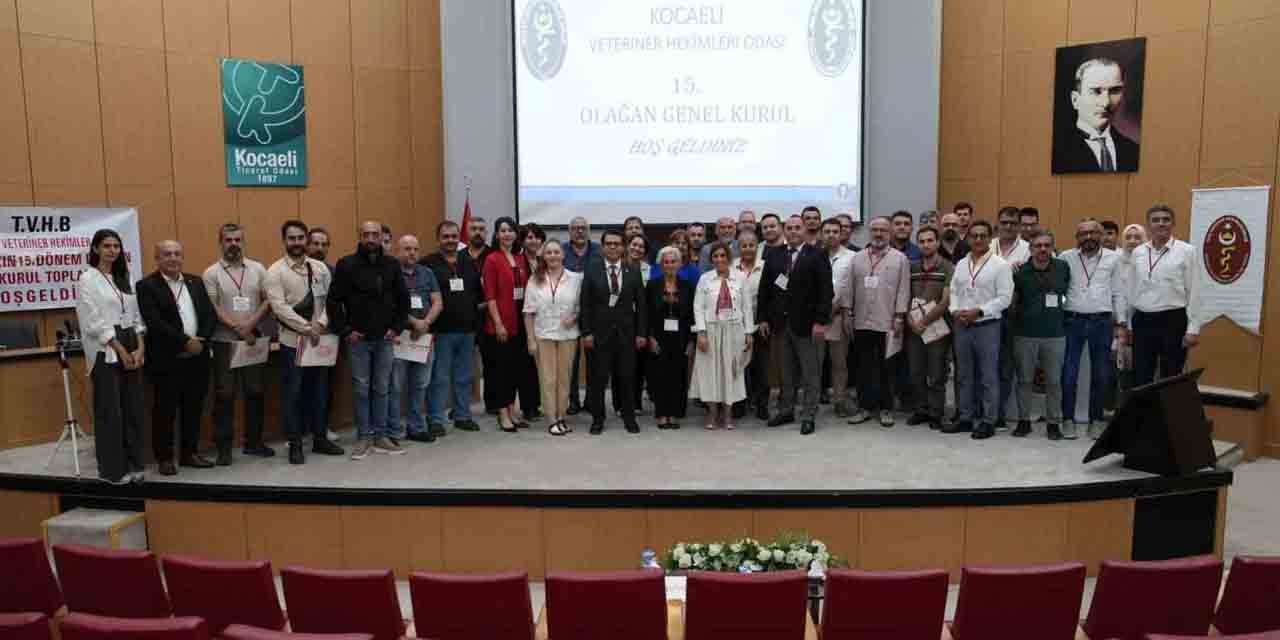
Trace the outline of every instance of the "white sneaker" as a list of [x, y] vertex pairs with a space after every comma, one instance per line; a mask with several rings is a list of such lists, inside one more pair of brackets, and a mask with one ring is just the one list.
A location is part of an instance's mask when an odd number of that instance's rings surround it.
[[351, 455], [351, 460], [359, 461], [365, 459], [371, 452], [373, 448], [372, 440], [364, 439], [358, 441], [353, 448]]
[[881, 426], [887, 428], [894, 426], [896, 422], [892, 412], [888, 410], [882, 410], [880, 413], [880, 417], [879, 421]]
[[1074, 440], [1078, 438], [1078, 432], [1076, 423], [1071, 420], [1063, 420], [1061, 427], [1061, 431], [1063, 439], [1070, 440]]
[[145, 480], [145, 472], [140, 471], [130, 473], [126, 477], [130, 483], [142, 484]]
[[858, 409], [848, 421], [848, 424], [854, 425], [863, 423], [871, 419], [871, 413], [863, 409]]
[[390, 438], [383, 437], [375, 440], [372, 445], [374, 453], [390, 455], [401, 455], [407, 452], [403, 448]]
[[336, 442], [340, 440], [340, 436], [331, 429], [327, 431], [326, 436], [327, 439], [332, 442]]

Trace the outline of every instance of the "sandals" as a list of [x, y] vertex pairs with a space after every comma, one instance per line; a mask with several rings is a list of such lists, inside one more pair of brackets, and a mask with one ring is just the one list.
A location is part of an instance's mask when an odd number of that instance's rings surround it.
[[572, 430], [562, 420], [558, 420], [548, 425], [548, 433], [554, 436], [563, 436], [568, 434]]
[[507, 433], [517, 433], [518, 429], [514, 424], [509, 428], [505, 425], [501, 416], [499, 416], [497, 420], [500, 430]]

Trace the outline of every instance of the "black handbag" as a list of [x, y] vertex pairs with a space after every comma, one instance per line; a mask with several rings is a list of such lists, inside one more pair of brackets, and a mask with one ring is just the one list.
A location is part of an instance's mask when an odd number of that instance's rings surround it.
[[307, 269], [307, 280], [308, 290], [306, 296], [298, 303], [292, 307], [293, 311], [306, 320], [310, 321], [314, 314], [315, 302], [315, 298], [312, 290], [313, 274], [312, 268], [309, 261], [305, 262]]

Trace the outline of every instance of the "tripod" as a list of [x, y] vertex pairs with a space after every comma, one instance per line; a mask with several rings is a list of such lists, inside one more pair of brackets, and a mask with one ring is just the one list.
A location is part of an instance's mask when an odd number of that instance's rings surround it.
[[62, 431], [53, 452], [46, 465], [46, 469], [52, 466], [54, 461], [66, 440], [70, 439], [71, 443], [75, 473], [76, 478], [82, 477], [79, 459], [79, 439], [88, 440], [88, 436], [83, 432], [78, 421], [75, 417], [71, 398], [68, 354], [69, 350], [79, 346], [79, 341], [65, 333], [57, 331], [59, 362], [64, 393], [65, 408], [67, 417]]

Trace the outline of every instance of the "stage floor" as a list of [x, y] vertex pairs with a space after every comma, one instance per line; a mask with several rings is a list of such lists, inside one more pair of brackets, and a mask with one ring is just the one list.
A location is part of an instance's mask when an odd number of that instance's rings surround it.
[[[1006, 430], [985, 441], [973, 441], [966, 435], [944, 435], [922, 426], [908, 427], [900, 414], [897, 427], [886, 429], [873, 422], [851, 426], [831, 415], [824, 406], [816, 435], [800, 436], [797, 425], [770, 429], [754, 419], [743, 420], [736, 431], [705, 431], [696, 410], [679, 431], [659, 431], [650, 418], [641, 418], [642, 432], [629, 435], [614, 417], [603, 435], [588, 435], [589, 418], [578, 416], [568, 437], [547, 435], [544, 420], [517, 434], [501, 433], [492, 418], [481, 421], [482, 432], [451, 431], [433, 444], [405, 443], [405, 456], [372, 455], [363, 461], [309, 454], [305, 466], [288, 465], [283, 444], [276, 441], [277, 456], [271, 459], [244, 457], [237, 449], [233, 466], [201, 470], [181, 468], [178, 476], [161, 477], [150, 466], [147, 485], [217, 485], [224, 489], [266, 487], [322, 492], [326, 489], [434, 492], [549, 492], [704, 493], [798, 492], [813, 493], [895, 492], [970, 492], [1084, 487], [1092, 484], [1150, 480], [1154, 475], [1122, 468], [1119, 455], [1086, 465], [1080, 462], [1093, 441], [1086, 439], [1053, 442], [1046, 439], [1042, 422], [1028, 438], [1012, 438]], [[16, 480], [64, 482], [75, 477], [68, 443], [46, 470], [53, 444], [0, 451], [0, 485]], [[94, 454], [81, 448], [82, 478], [90, 482], [97, 477]], [[1231, 457], [1238, 447], [1232, 443], [1214, 442], [1221, 460]], [[348, 429], [339, 443], [349, 450], [353, 435]]]

